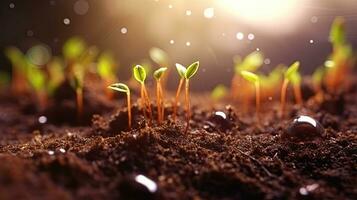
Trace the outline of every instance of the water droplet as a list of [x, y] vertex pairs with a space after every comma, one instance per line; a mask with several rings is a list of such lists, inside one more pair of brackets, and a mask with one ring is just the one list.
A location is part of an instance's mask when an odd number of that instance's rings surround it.
[[220, 130], [224, 131], [232, 127], [233, 125], [233, 124], [229, 118], [228, 120], [228, 117], [226, 113], [222, 111], [215, 111], [209, 118], [209, 122], [211, 123], [206, 123], [206, 125], [208, 125], [212, 128], [216, 129], [217, 127]]
[[320, 137], [324, 133], [324, 129], [322, 125], [316, 120], [308, 116], [302, 115], [294, 119], [288, 128], [287, 132], [284, 136], [287, 138], [298, 139], [310, 139], [316, 137]]
[[264, 64], [269, 65], [271, 62], [272, 61], [268, 58], [267, 58], [265, 59], [264, 60]]
[[217, 116], [219, 116], [223, 118], [224, 119], [226, 119], [227, 118], [225, 113], [221, 111], [216, 111], [215, 114]]
[[299, 189], [299, 193], [304, 196], [305, 196], [317, 189], [319, 186], [320, 185], [315, 183], [313, 184], [305, 186], [307, 187], [302, 187]]
[[45, 116], [41, 116], [38, 118], [38, 122], [42, 124], [46, 123], [47, 121], [47, 117]]
[[174, 44], [176, 42], [174, 40], [170, 40], [170, 44]]
[[15, 4], [14, 3], [10, 3], [9, 6], [11, 9], [15, 8]]
[[239, 40], [243, 40], [244, 38], [244, 34], [242, 32], [238, 32], [236, 35], [236, 38]]
[[188, 40], [188, 42], [186, 42], [186, 46], [191, 46], [191, 44]]
[[126, 34], [128, 31], [129, 30], [125, 27], [122, 27], [120, 30], [122, 34]]
[[249, 33], [247, 37], [248, 39], [249, 40], [254, 40], [255, 39], [255, 35], [251, 33], [250, 34]]
[[135, 177], [135, 181], [141, 184], [147, 188], [151, 193], [155, 193], [157, 190], [157, 184], [152, 180], [145, 176], [140, 174]]
[[63, 21], [63, 22], [65, 25], [69, 25], [70, 23], [70, 19], [69, 18], [65, 18]]
[[192, 15], [192, 11], [190, 10], [186, 10], [186, 12], [185, 12], [187, 16], [191, 16]]
[[207, 8], [205, 9], [203, 15], [204, 13], [204, 17], [209, 19], [214, 17], [214, 8]]
[[314, 40], [310, 39], [309, 42], [311, 44], [315, 43], [314, 42]]
[[88, 12], [89, 8], [89, 3], [85, 0], [79, 0], [74, 4], [73, 8], [75, 13], [79, 15], [84, 15]]
[[66, 153], [66, 150], [62, 148], [61, 148], [58, 150], [62, 153]]
[[316, 16], [312, 16], [310, 20], [312, 23], [317, 23], [318, 19]]
[[48, 153], [50, 155], [54, 155], [55, 152], [51, 150], [49, 150]]

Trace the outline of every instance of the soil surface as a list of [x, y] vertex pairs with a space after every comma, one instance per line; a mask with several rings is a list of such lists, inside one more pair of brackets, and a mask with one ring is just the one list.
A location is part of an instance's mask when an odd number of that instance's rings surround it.
[[[277, 114], [279, 103], [274, 99], [264, 99], [259, 125], [257, 124], [253, 104], [247, 113], [242, 112], [239, 104], [229, 103], [202, 106], [204, 96], [193, 97], [192, 118], [189, 131], [185, 133], [185, 113], [180, 107], [178, 120], [174, 123], [171, 119], [172, 108], [167, 103], [165, 111], [165, 123], [158, 125], [155, 119], [151, 125], [143, 117], [135, 102], [133, 108], [133, 130], [128, 130], [124, 96], [116, 96], [111, 102], [102, 95], [95, 92], [86, 91], [84, 120], [80, 122], [76, 121], [75, 114], [74, 94], [61, 95], [44, 111], [37, 111], [31, 97], [15, 98], [7, 93], [0, 96], [0, 199], [196, 199], [357, 199], [357, 92], [353, 91], [332, 97], [326, 95], [323, 103], [317, 103], [311, 97], [302, 107], [287, 105], [287, 116], [281, 120]], [[317, 120], [323, 127], [322, 134], [309, 136], [309, 131], [304, 133], [304, 137], [287, 135], [294, 118], [300, 115], [307, 115]], [[155, 182], [157, 188], [147, 188], [136, 179], [140, 174]]]

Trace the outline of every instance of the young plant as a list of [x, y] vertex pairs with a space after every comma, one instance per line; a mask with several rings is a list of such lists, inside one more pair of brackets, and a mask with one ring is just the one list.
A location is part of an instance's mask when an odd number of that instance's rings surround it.
[[312, 78], [312, 83], [314, 90], [316, 94], [315, 93], [315, 98], [318, 102], [322, 102], [324, 97], [324, 93], [322, 89], [322, 83], [325, 72], [325, 69], [322, 67], [318, 67], [314, 72], [312, 75], [311, 80]]
[[[155, 47], [154, 47], [149, 50], [149, 52], [150, 58], [159, 66], [169, 66], [170, 64], [170, 60], [168, 54], [163, 50], [159, 48]], [[167, 75], [163, 77], [161, 81], [162, 82], [161, 84], [163, 88], [164, 89], [165, 89], [168, 75]], [[170, 69], [167, 69], [166, 72], [166, 74], [169, 74]]]
[[63, 61], [59, 58], [55, 57], [48, 63], [47, 68], [48, 73], [47, 90], [49, 96], [52, 96], [58, 87], [65, 81], [64, 66]]
[[212, 91], [210, 97], [211, 95], [211, 97], [214, 101], [218, 101], [224, 98], [227, 94], [227, 89], [225, 85], [221, 84], [217, 85]]
[[186, 118], [187, 124], [185, 133], [186, 132], [187, 132], [189, 128], [189, 124], [191, 115], [190, 105], [189, 94], [189, 84], [190, 78], [191, 78], [195, 75], [198, 70], [199, 66], [199, 61], [197, 61], [193, 63], [185, 70], [184, 78], [185, 76], [185, 96], [186, 114]]
[[[97, 70], [100, 77], [104, 80], [104, 84], [107, 85], [117, 81], [116, 74], [116, 64], [112, 55], [108, 52], [104, 52], [99, 56], [97, 66]], [[106, 90], [107, 92], [106, 94], [109, 99], [111, 99], [113, 94], [111, 91], [112, 90]]]
[[301, 76], [297, 70], [291, 77], [291, 81], [293, 88], [294, 95], [296, 103], [301, 106], [303, 103], [303, 101], [301, 89]]
[[144, 68], [140, 65], [136, 65], [133, 69], [133, 74], [135, 79], [139, 82], [141, 86], [141, 90], [140, 90], [142, 106], [143, 112], [145, 117], [149, 116], [150, 121], [152, 121], [152, 116], [151, 103], [145, 84], [146, 76], [146, 72]]
[[77, 117], [78, 121], [80, 121], [82, 117], [83, 113], [83, 94], [84, 80], [86, 71], [84, 66], [78, 63], [77, 63], [72, 66], [72, 72], [70, 75], [70, 83], [72, 87], [75, 91], [76, 93], [77, 113]]
[[177, 89], [173, 106], [173, 118], [174, 122], [176, 120], [177, 110], [179, 99], [180, 94], [185, 78], [186, 68], [182, 65], [178, 63], [175, 64], [178, 73], [180, 77], [180, 79], [179, 84]]
[[160, 125], [163, 120], [164, 118], [164, 112], [163, 91], [161, 83], [161, 81], [163, 74], [166, 72], [167, 68], [165, 67], [161, 67], [163, 68], [160, 68], [154, 72], [154, 77], [156, 80], [156, 90], [157, 104], [158, 122]]
[[285, 110], [286, 98], [287, 88], [290, 81], [292, 81], [292, 80], [297, 72], [300, 65], [300, 62], [296, 61], [287, 69], [284, 75], [284, 79], [283, 84], [281, 90], [281, 101], [280, 112], [280, 116], [283, 117], [284, 115]]
[[11, 89], [12, 93], [16, 95], [21, 94], [27, 91], [28, 87], [26, 79], [27, 73], [27, 63], [24, 55], [18, 48], [14, 47], [10, 47], [5, 50], [5, 54], [6, 56], [10, 61], [12, 65], [12, 66]]
[[259, 123], [260, 116], [259, 118], [260, 108], [260, 81], [259, 76], [251, 72], [243, 70], [241, 73], [242, 77], [248, 81], [254, 84], [255, 88], [256, 96], [256, 116]]
[[128, 126], [130, 130], [131, 128], [131, 124], [132, 120], [131, 113], [131, 103], [130, 94], [130, 90], [127, 85], [126, 85], [122, 83], [117, 83], [113, 84], [109, 86], [108, 87], [108, 88], [113, 90], [116, 91], [126, 93], [127, 99], [128, 118]]
[[47, 86], [46, 82], [48, 77], [46, 75], [40, 68], [29, 63], [28, 66], [29, 64], [27, 71], [28, 71], [28, 75], [27, 77], [28, 81], [34, 90], [36, 94], [38, 100], [39, 106], [39, 110], [44, 110], [47, 105], [47, 97], [48, 99], [47, 92]]

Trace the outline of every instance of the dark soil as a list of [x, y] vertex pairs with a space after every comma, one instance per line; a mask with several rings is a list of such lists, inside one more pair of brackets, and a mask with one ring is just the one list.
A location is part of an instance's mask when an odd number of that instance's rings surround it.
[[[75, 118], [75, 105], [70, 95], [56, 98], [62, 101], [52, 103], [43, 113], [36, 111], [30, 98], [15, 98], [4, 94], [0, 99], [0, 199], [197, 199], [352, 199], [357, 199], [357, 92], [353, 91], [343, 94], [337, 98], [329, 98], [320, 105], [309, 99], [302, 108], [288, 105], [288, 116], [281, 120], [277, 115], [278, 102], [266, 100], [263, 106], [260, 125], [256, 124], [254, 114], [254, 105], [249, 113], [241, 113], [239, 106], [219, 105], [209, 109], [209, 105], [198, 107], [202, 102], [199, 97], [193, 99], [193, 110], [190, 130], [185, 134], [184, 112], [180, 109], [179, 120], [175, 123], [170, 119], [171, 107], [166, 105], [166, 121], [161, 125], [154, 124], [148, 125], [135, 104], [133, 108], [133, 129], [129, 131], [127, 125], [127, 115], [124, 96], [120, 96], [109, 102], [101, 94], [86, 91], [85, 104], [86, 111], [85, 120], [79, 123]], [[324, 133], [320, 136], [293, 139], [285, 136], [293, 118], [301, 114], [308, 115], [320, 122], [324, 128]], [[156, 182], [158, 190], [152, 193], [133, 178], [140, 173]], [[42, 114], [49, 120], [43, 124], [37, 121]], [[219, 110], [226, 114], [226, 119], [214, 113]]]

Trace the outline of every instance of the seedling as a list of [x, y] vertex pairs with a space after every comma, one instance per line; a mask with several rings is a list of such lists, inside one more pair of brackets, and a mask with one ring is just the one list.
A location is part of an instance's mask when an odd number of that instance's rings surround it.
[[166, 72], [167, 68], [165, 67], [161, 67], [163, 68], [160, 68], [154, 72], [154, 77], [156, 80], [156, 92], [157, 104], [158, 122], [160, 125], [163, 120], [164, 118], [164, 113], [163, 92], [162, 88], [161, 81], [163, 74]]
[[[116, 74], [116, 64], [113, 57], [111, 53], [107, 52], [105, 52], [101, 54], [98, 59], [97, 70], [100, 77], [104, 80], [104, 84], [107, 85], [117, 81]], [[112, 94], [111, 90], [105, 90], [109, 92], [105, 93], [110, 100], [112, 98]]]
[[190, 105], [189, 94], [189, 84], [190, 78], [191, 78], [195, 75], [198, 70], [199, 66], [199, 62], [197, 61], [193, 63], [185, 70], [184, 78], [185, 76], [185, 95], [186, 113], [186, 118], [187, 122], [186, 131], [187, 132], [189, 128], [189, 124], [191, 115]]
[[27, 91], [26, 76], [27, 63], [24, 55], [18, 48], [14, 47], [10, 47], [5, 50], [5, 54], [10, 61], [12, 65], [12, 69], [11, 86], [11, 91], [16, 95], [23, 93]]
[[47, 88], [48, 94], [49, 96], [53, 95], [55, 91], [65, 80], [64, 70], [64, 66], [63, 61], [59, 58], [54, 57], [48, 64], [47, 67], [49, 77], [48, 79]]
[[113, 84], [109, 86], [108, 87], [108, 88], [113, 90], [116, 91], [126, 93], [127, 99], [128, 118], [128, 126], [130, 130], [131, 128], [131, 123], [132, 119], [131, 114], [131, 103], [130, 94], [130, 90], [127, 85], [126, 85], [122, 83], [117, 83]]
[[284, 75], [284, 79], [281, 91], [281, 103], [280, 112], [280, 116], [283, 117], [285, 109], [286, 99], [286, 94], [288, 85], [291, 80], [292, 82], [292, 80], [296, 74], [300, 65], [300, 62], [296, 61], [287, 69]]
[[251, 72], [243, 70], [241, 73], [242, 77], [248, 81], [254, 84], [256, 93], [256, 114], [258, 122], [259, 122], [260, 104], [260, 81], [259, 76]]
[[27, 77], [28, 81], [32, 87], [35, 91], [39, 104], [39, 109], [42, 110], [46, 107], [47, 103], [47, 93], [46, 82], [47, 78], [46, 74], [42, 71], [38, 67], [28, 63], [28, 75]]
[[141, 97], [142, 107], [144, 115], [145, 116], [147, 117], [147, 114], [149, 117], [151, 122], [152, 118], [152, 113], [150, 100], [145, 84], [146, 76], [146, 72], [144, 68], [140, 65], [136, 65], [133, 69], [133, 74], [135, 79], [140, 83], [141, 87], [141, 93], [140, 91]]
[[222, 99], [226, 96], [228, 91], [227, 90], [226, 86], [222, 84], [217, 85], [212, 91], [211, 94], [211, 98], [216, 101], [218, 101]]
[[302, 95], [301, 90], [301, 76], [297, 70], [294, 74], [292, 74], [291, 78], [291, 82], [293, 87], [294, 95], [296, 102], [298, 105], [302, 105], [303, 103]]
[[185, 79], [186, 68], [182, 65], [178, 63], [176, 63], [176, 68], [178, 73], [180, 77], [180, 79], [179, 84], [177, 89], [173, 106], [173, 118], [174, 122], [176, 120], [177, 110], [179, 98], [180, 93]]
[[319, 102], [322, 102], [323, 100], [324, 93], [323, 92], [321, 84], [322, 85], [323, 78], [325, 73], [325, 69], [322, 67], [318, 67], [314, 72], [312, 75], [312, 82], [314, 89], [316, 93], [315, 95], [315, 99]]
[[[170, 60], [168, 54], [163, 50], [159, 48], [155, 47], [154, 47], [149, 50], [149, 52], [150, 58], [159, 66], [169, 66], [170, 64]], [[162, 82], [161, 84], [163, 87], [164, 90], [166, 85], [168, 75], [164, 76], [161, 81]], [[169, 69], [167, 69], [166, 72], [166, 74], [169, 74]]]
[[83, 92], [85, 73], [85, 67], [82, 65], [77, 63], [75, 64], [74, 64], [72, 68], [72, 72], [70, 75], [70, 83], [71, 85], [74, 89], [76, 93], [77, 112], [77, 117], [78, 121], [80, 121], [82, 117], [83, 113]]

